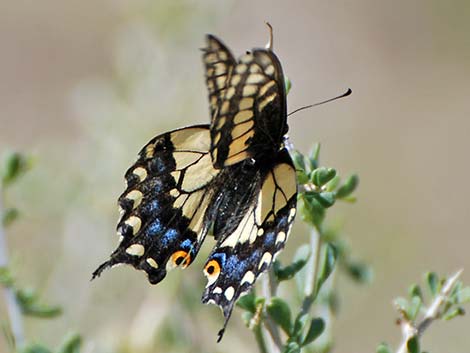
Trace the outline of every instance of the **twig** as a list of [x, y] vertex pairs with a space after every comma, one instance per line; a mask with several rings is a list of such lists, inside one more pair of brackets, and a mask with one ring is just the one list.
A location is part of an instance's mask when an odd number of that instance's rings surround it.
[[315, 298], [317, 289], [316, 286], [316, 281], [317, 275], [319, 268], [320, 254], [321, 244], [321, 238], [319, 230], [314, 226], [311, 231], [310, 240], [310, 257], [306, 265], [306, 285], [304, 291], [305, 297], [303, 301], [301, 311], [301, 315], [308, 313], [313, 302]]
[[[14, 338], [16, 348], [22, 346], [24, 342], [24, 335], [23, 322], [21, 310], [18, 304], [14, 290], [11, 287], [5, 286], [3, 290], [10, 323], [11, 331]], [[6, 236], [1, 217], [3, 213], [3, 191], [0, 186], [0, 267], [6, 268], [9, 262], [6, 241]]]
[[261, 325], [257, 325], [253, 330], [255, 337], [257, 343], [259, 348], [260, 353], [269, 353], [266, 343]]
[[458, 271], [445, 282], [440, 292], [433, 301], [427, 310], [422, 321], [416, 326], [413, 326], [413, 324], [407, 320], [402, 320], [402, 325], [403, 339], [399, 349], [398, 348], [397, 353], [408, 353], [407, 343], [409, 339], [415, 336], [421, 337], [425, 331], [435, 319], [439, 318], [439, 311], [441, 307], [446, 301], [461, 274], [462, 274], [463, 270], [462, 269]]
[[[283, 345], [279, 329], [278, 327], [267, 314], [263, 321], [265, 327], [269, 334], [271, 341], [269, 353], [278, 353], [282, 351]], [[276, 295], [278, 284], [274, 274], [272, 267], [268, 272], [263, 278], [262, 286], [263, 290], [263, 295], [266, 299], [266, 303], [269, 303], [272, 297]]]

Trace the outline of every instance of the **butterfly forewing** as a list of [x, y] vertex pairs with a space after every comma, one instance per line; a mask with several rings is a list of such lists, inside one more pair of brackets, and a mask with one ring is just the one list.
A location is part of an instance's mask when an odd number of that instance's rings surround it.
[[[262, 166], [254, 172], [240, 172], [239, 179], [253, 177], [256, 173], [260, 173], [260, 178], [247, 211], [243, 213], [243, 217], [235, 229], [224, 234], [220, 234], [217, 244], [211, 253], [205, 265], [204, 272], [208, 280], [206, 288], [202, 299], [204, 303], [213, 303], [218, 305], [222, 308], [227, 323], [235, 302], [242, 293], [250, 290], [259, 275], [269, 268], [274, 258], [283, 248], [296, 213], [296, 202], [297, 188], [295, 168], [287, 151], [283, 149], [267, 169]], [[234, 209], [234, 214], [238, 211]]]
[[205, 68], [206, 83], [209, 94], [209, 101], [211, 121], [217, 116], [218, 109], [222, 101], [223, 96], [226, 92], [227, 84], [231, 73], [236, 62], [230, 50], [218, 39], [212, 35], [208, 35], [206, 38], [206, 46], [203, 50], [203, 61]]
[[272, 51], [264, 49], [257, 49], [239, 58], [228, 80], [224, 94], [219, 98], [221, 101], [211, 124], [211, 154], [215, 167], [219, 168], [235, 164], [248, 158], [256, 158], [278, 152], [282, 142], [282, 138], [287, 131], [286, 120], [286, 109], [284, 81], [280, 64], [278, 59]]
[[118, 200], [121, 216], [117, 229], [121, 242], [109, 260], [94, 273], [95, 277], [106, 267], [121, 263], [127, 263], [146, 272], [151, 283], [156, 283], [165, 277], [167, 270], [178, 266], [185, 267], [192, 262], [198, 251], [210, 225], [209, 212], [213, 198], [212, 184], [219, 171], [213, 168], [209, 152], [210, 139], [208, 126], [195, 126], [163, 134], [151, 140], [142, 150], [137, 161], [126, 173], [127, 188]]

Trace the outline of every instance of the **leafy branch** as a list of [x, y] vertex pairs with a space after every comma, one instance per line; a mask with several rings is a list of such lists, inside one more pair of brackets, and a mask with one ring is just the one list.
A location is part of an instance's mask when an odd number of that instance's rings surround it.
[[[42, 318], [54, 318], [61, 314], [62, 310], [60, 307], [48, 305], [41, 302], [40, 297], [36, 290], [29, 288], [22, 288], [18, 285], [15, 277], [12, 273], [10, 266], [7, 248], [6, 229], [14, 224], [19, 215], [19, 211], [15, 208], [4, 208], [6, 196], [6, 192], [10, 186], [14, 185], [20, 178], [24, 174], [30, 169], [30, 161], [25, 155], [14, 152], [6, 154], [0, 169], [0, 278], [0, 284], [3, 288], [5, 302], [8, 313], [9, 323], [2, 323], [3, 332], [6, 339], [12, 352], [27, 353], [51, 353], [51, 350], [39, 343], [26, 343], [23, 321], [23, 316], [28, 316]], [[75, 334], [71, 334], [65, 338], [63, 342], [56, 351], [58, 353], [79, 353], [82, 342], [81, 336]]]
[[[413, 284], [409, 290], [409, 300], [401, 297], [396, 299], [394, 303], [400, 316], [399, 322], [402, 332], [402, 342], [395, 353], [421, 353], [420, 344], [420, 339], [424, 333], [435, 320], [441, 319], [447, 321], [466, 313], [461, 305], [470, 302], [470, 287], [464, 287], [459, 278], [463, 270], [459, 270], [448, 279], [444, 278], [439, 279], [438, 275], [433, 272], [426, 274], [427, 291], [430, 298], [430, 302], [428, 306], [423, 305], [425, 301], [423, 291], [419, 285]], [[377, 349], [377, 353], [392, 353], [391, 349], [386, 343], [382, 343]]]
[[[309, 243], [299, 247], [291, 263], [283, 267], [280, 261], [276, 261], [263, 282], [263, 296], [258, 296], [253, 292], [241, 298], [237, 304], [245, 310], [243, 317], [248, 327], [254, 332], [260, 352], [277, 353], [298, 353], [314, 344], [320, 336], [328, 330], [327, 321], [320, 317], [313, 316], [311, 312], [314, 305], [325, 306], [331, 311], [331, 304], [328, 300], [317, 303], [323, 289], [325, 298], [332, 295], [332, 287], [326, 285], [330, 280], [338, 262], [348, 264], [349, 253], [337, 233], [325, 230], [324, 223], [326, 209], [334, 205], [337, 200], [355, 202], [352, 195], [358, 184], [358, 179], [355, 175], [348, 177], [343, 184], [335, 170], [319, 166], [319, 145], [316, 145], [308, 158], [296, 151], [291, 152], [296, 167], [299, 184], [299, 212], [303, 220], [311, 226]], [[295, 278], [297, 283], [296, 300], [292, 303], [278, 296], [278, 289], [282, 284]], [[332, 342], [328, 342], [318, 349], [323, 352], [328, 352]], [[367, 266], [356, 267], [356, 271], [367, 272]], [[362, 272], [360, 278], [368, 278]], [[354, 271], [347, 271], [350, 275]]]

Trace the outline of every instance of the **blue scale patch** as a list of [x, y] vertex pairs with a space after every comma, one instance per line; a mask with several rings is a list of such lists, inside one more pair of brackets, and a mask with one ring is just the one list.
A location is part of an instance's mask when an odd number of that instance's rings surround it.
[[154, 157], [149, 164], [150, 168], [152, 172], [161, 173], [163, 173], [167, 168], [164, 161], [159, 157]]
[[224, 253], [216, 253], [211, 256], [209, 260], [215, 259], [216, 260], [217, 260], [221, 267], [223, 267], [225, 266], [226, 258], [226, 254]]
[[154, 219], [149, 225], [146, 231], [146, 233], [150, 236], [155, 236], [158, 234], [163, 232], [164, 228], [160, 221], [158, 219]]
[[182, 242], [180, 247], [185, 250], [189, 250], [192, 246], [193, 245], [193, 241], [189, 240], [191, 239], [187, 239]]
[[245, 273], [249, 264], [249, 260], [242, 260], [236, 255], [231, 255], [227, 260], [224, 266], [224, 272], [228, 274], [229, 274], [232, 279], [240, 280], [241, 276], [243, 276]]
[[265, 234], [264, 239], [264, 245], [270, 245], [274, 243], [275, 239], [274, 234], [273, 232], [268, 232], [270, 233]]
[[153, 213], [161, 209], [161, 207], [159, 201], [156, 199], [155, 199], [146, 204], [145, 205], [143, 211], [144, 212], [149, 213]]
[[176, 229], [170, 229], [165, 232], [165, 233], [161, 238], [160, 240], [163, 246], [167, 247], [170, 243], [175, 242], [175, 241], [180, 235]]

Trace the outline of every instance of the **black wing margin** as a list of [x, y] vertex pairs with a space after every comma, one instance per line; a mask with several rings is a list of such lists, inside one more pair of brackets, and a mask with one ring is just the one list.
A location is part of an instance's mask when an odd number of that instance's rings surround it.
[[117, 232], [120, 237], [119, 246], [112, 254], [110, 259], [100, 266], [93, 274], [93, 278], [100, 275], [105, 268], [122, 263], [128, 264], [147, 273], [149, 282], [155, 284], [161, 281], [169, 270], [179, 266], [185, 269], [194, 259], [207, 233], [210, 223], [209, 216], [213, 193], [212, 184], [219, 171], [213, 168], [209, 152], [210, 141], [208, 125], [201, 125], [184, 128], [163, 134], [154, 138], [142, 149], [136, 162], [126, 173], [127, 188], [118, 201], [121, 217], [117, 227]]
[[297, 185], [295, 168], [287, 151], [283, 149], [278, 155], [270, 168], [263, 172], [259, 181], [257, 191], [250, 207], [236, 228], [228, 234], [220, 235], [217, 244], [209, 256], [204, 269], [204, 273], [208, 280], [202, 299], [203, 303], [211, 303], [220, 306], [225, 318], [224, 328], [219, 332], [219, 341], [229, 319], [235, 303], [241, 294], [251, 289], [258, 276], [269, 268], [274, 258], [283, 248], [291, 228], [296, 212]]

